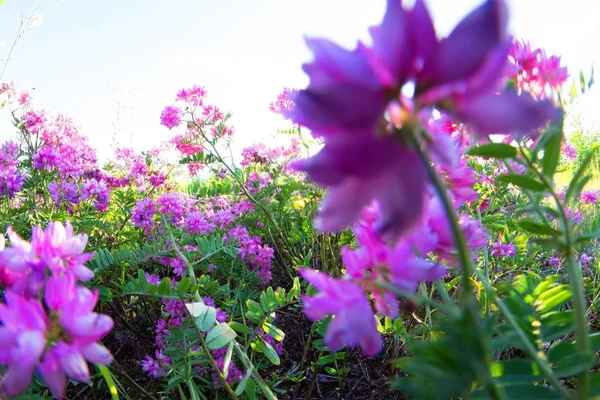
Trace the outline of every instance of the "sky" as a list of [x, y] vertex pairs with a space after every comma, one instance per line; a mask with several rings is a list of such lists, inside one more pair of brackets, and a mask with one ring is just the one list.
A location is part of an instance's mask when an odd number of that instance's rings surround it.
[[[311, 56], [304, 43], [304, 36], [329, 38], [348, 48], [355, 46], [357, 40], [368, 40], [368, 27], [380, 23], [386, 0], [64, 0], [44, 14], [41, 25], [32, 29], [16, 50], [3, 78], [4, 81], [13, 81], [23, 89], [34, 89], [36, 103], [43, 109], [71, 116], [98, 150], [101, 158], [110, 157], [113, 136], [122, 144], [142, 150], [158, 144], [177, 133], [160, 125], [160, 113], [165, 106], [172, 104], [177, 90], [198, 84], [208, 88], [208, 102], [233, 115], [231, 122], [236, 128], [235, 147], [239, 149], [275, 134], [277, 128], [286, 128], [287, 122], [267, 109], [284, 87], [304, 88], [308, 81], [301, 68], [302, 63], [311, 61]], [[562, 57], [572, 76], [576, 78], [582, 68], [588, 76], [592, 65], [600, 66], [600, 27], [596, 19], [600, 9], [599, 0], [507, 0], [511, 11], [510, 24], [511, 32], [530, 41], [535, 46]], [[447, 35], [456, 23], [482, 0], [427, 0], [439, 35]], [[27, 14], [34, 4], [35, 0], [5, 0], [0, 7], [0, 45], [0, 58], [6, 54], [15, 37], [22, 15]], [[583, 113], [585, 126], [595, 127], [600, 101], [600, 88], [595, 87], [583, 97], [577, 109]], [[0, 141], [14, 134], [5, 109], [0, 112]], [[57, 0], [48, 0], [46, 6], [54, 6]]]

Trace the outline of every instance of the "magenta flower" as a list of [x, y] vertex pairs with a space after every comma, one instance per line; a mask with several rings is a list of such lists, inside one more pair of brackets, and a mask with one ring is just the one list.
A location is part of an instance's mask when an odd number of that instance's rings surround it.
[[600, 195], [600, 192], [596, 190], [585, 190], [581, 192], [580, 198], [580, 202], [583, 204], [594, 204], [597, 202]]
[[13, 292], [33, 297], [37, 296], [45, 281], [47, 268], [51, 271], [53, 275], [72, 275], [77, 279], [84, 281], [91, 279], [95, 274], [83, 264], [92, 258], [93, 254], [83, 252], [87, 243], [87, 234], [74, 235], [72, 225], [68, 222], [64, 225], [59, 222], [50, 222], [45, 231], [38, 226], [33, 228], [31, 243], [24, 240], [9, 227], [8, 234], [12, 247], [8, 248], [2, 248], [0, 252], [0, 269], [7, 280], [5, 284], [10, 287]]
[[336, 315], [329, 325], [325, 339], [325, 344], [332, 350], [338, 350], [347, 345], [360, 345], [365, 355], [374, 356], [381, 350], [382, 345], [374, 315], [368, 300], [360, 287], [352, 282], [332, 278], [325, 274], [314, 270], [303, 269], [299, 271], [303, 277], [321, 292], [311, 298], [303, 297], [305, 315], [313, 321], [322, 319], [329, 315]]
[[[309, 179], [329, 188], [316, 224], [321, 231], [338, 230], [356, 220], [362, 208], [375, 198], [380, 202], [383, 217], [379, 229], [398, 237], [417, 223], [423, 211], [426, 183], [426, 171], [406, 135], [418, 135], [417, 139], [428, 147], [435, 148], [430, 138], [420, 138], [428, 124], [421, 121], [422, 111], [437, 108], [467, 124], [479, 135], [498, 133], [528, 133], [556, 115], [556, 111], [550, 102], [536, 102], [528, 95], [520, 96], [511, 91], [497, 92], [512, 41], [506, 32], [506, 6], [502, 0], [489, 0], [464, 18], [446, 39], [438, 40], [428, 12], [422, 0], [417, 0], [412, 10], [404, 10], [400, 0], [388, 0], [386, 13], [381, 25], [372, 31], [373, 43], [372, 49], [359, 42], [356, 50], [348, 51], [325, 39], [308, 39], [307, 44], [314, 54], [314, 62], [303, 65], [311, 83], [292, 97], [295, 107], [287, 113], [291, 120], [312, 130], [313, 135], [324, 138], [324, 148], [315, 156], [295, 164], [296, 168], [307, 173]], [[408, 81], [414, 82], [415, 89], [412, 98], [406, 97], [401, 90]]]
[[110, 317], [93, 313], [99, 295], [97, 291], [93, 293], [84, 287], [76, 286], [73, 275], [67, 274], [61, 277], [53, 276], [47, 281], [44, 294], [46, 306], [50, 313], [50, 317], [46, 314], [39, 300], [21, 296], [9, 290], [5, 292], [6, 304], [0, 304], [0, 363], [8, 367], [2, 383], [4, 391], [10, 396], [15, 396], [28, 387], [36, 367], [53, 395], [61, 399], [64, 395], [67, 377], [84, 383], [90, 379], [87, 361], [97, 364], [109, 364], [112, 360], [112, 356], [106, 348], [97, 342], [112, 329], [113, 323]]
[[167, 106], [162, 112], [160, 117], [161, 121], [161, 124], [169, 129], [179, 126], [181, 123], [181, 117], [183, 116], [183, 112], [178, 107], [174, 106]]
[[431, 249], [437, 246], [437, 238], [433, 235], [420, 235], [420, 246], [414, 246], [410, 241], [402, 240], [394, 246], [387, 245], [376, 231], [375, 224], [381, 216], [377, 207], [363, 211], [361, 222], [353, 228], [359, 248], [351, 249], [345, 246], [342, 250], [342, 260], [347, 274], [340, 279], [334, 279], [325, 274], [305, 269], [300, 271], [303, 277], [319, 290], [319, 294], [311, 298], [303, 298], [305, 313], [309, 319], [316, 320], [321, 319], [330, 314], [335, 316], [329, 326], [325, 340], [326, 345], [335, 350], [347, 345], [353, 346], [360, 345], [364, 353], [370, 356], [377, 354], [381, 348], [381, 339], [369, 300], [368, 295], [373, 297], [375, 310], [379, 315], [395, 319], [400, 312], [397, 297], [392, 291], [379, 288], [377, 282], [392, 284], [403, 290], [411, 292], [416, 290], [420, 282], [429, 282], [440, 278], [447, 273], [445, 268], [416, 255], [412, 248]]
[[497, 243], [492, 243], [491, 245], [492, 249], [491, 254], [492, 256], [503, 257], [512, 257], [516, 255], [516, 247], [514, 243], [510, 243], [504, 244], [500, 238], [499, 238]]

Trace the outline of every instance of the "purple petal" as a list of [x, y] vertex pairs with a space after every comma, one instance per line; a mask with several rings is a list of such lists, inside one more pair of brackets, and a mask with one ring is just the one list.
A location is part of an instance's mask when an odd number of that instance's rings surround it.
[[324, 136], [343, 131], [371, 131], [377, 123], [383, 116], [388, 100], [382, 90], [378, 88], [367, 88], [348, 84], [340, 86], [333, 85], [330, 89], [319, 91], [308, 89], [297, 92], [293, 97], [295, 108], [286, 115], [294, 122], [313, 130], [316, 136]]
[[324, 147], [315, 156], [294, 163], [295, 169], [306, 172], [309, 179], [321, 185], [334, 185], [351, 176], [365, 178], [379, 174], [397, 159], [403, 156], [403, 150], [395, 139], [388, 137], [378, 138], [348, 134], [344, 136], [331, 137], [326, 142]]
[[423, 63], [428, 63], [434, 55], [437, 48], [437, 39], [435, 29], [429, 12], [423, 0], [416, 0], [415, 4], [409, 15], [410, 24], [409, 25], [414, 46], [418, 57], [420, 57]]
[[388, 101], [386, 92], [374, 74], [368, 62], [369, 51], [362, 47], [354, 51], [348, 51], [327, 40], [321, 39], [308, 39], [307, 44], [315, 55], [315, 59], [312, 63], [304, 65], [304, 69], [310, 78], [310, 83], [307, 89], [295, 93], [292, 98], [295, 105], [294, 109], [286, 114], [292, 121], [305, 126], [319, 134], [326, 135], [340, 131], [365, 129], [370, 131], [382, 116]]
[[358, 219], [364, 206], [365, 206], [372, 200], [375, 183], [358, 179], [350, 178], [338, 185], [329, 187], [325, 196], [321, 204], [321, 208], [315, 220], [315, 225], [316, 229], [322, 232], [333, 232], [344, 228]]
[[379, 187], [374, 197], [379, 200], [381, 209], [382, 219], [378, 225], [378, 231], [390, 238], [398, 238], [415, 226], [421, 217], [424, 207], [427, 178], [425, 168], [418, 156], [408, 151], [394, 168], [389, 168], [386, 174], [382, 175], [379, 182]]
[[12, 361], [9, 365], [3, 379], [3, 383], [6, 393], [10, 396], [15, 396], [28, 387], [32, 377], [33, 371], [43, 352], [46, 343], [44, 333], [39, 331], [25, 331], [19, 335], [16, 341], [18, 346], [11, 350]]
[[113, 357], [109, 350], [101, 344], [95, 342], [86, 346], [80, 347], [80, 351], [85, 358], [87, 360], [95, 364], [107, 365], [111, 363], [113, 359]]
[[507, 24], [508, 10], [503, 0], [488, 0], [465, 17], [454, 29], [446, 39], [440, 42], [435, 58], [431, 64], [425, 67], [423, 78], [432, 86], [466, 79], [477, 71], [487, 54], [507, 39]]
[[49, 351], [45, 355], [42, 361], [38, 367], [38, 369], [47, 387], [49, 388], [53, 395], [59, 399], [63, 398], [66, 387], [66, 376], [53, 352]]
[[58, 342], [54, 350], [57, 358], [61, 367], [68, 376], [73, 379], [80, 382], [85, 382], [89, 381], [89, 372], [88, 365], [82, 355], [77, 349], [62, 342]]
[[550, 101], [537, 101], [528, 94], [519, 95], [511, 91], [506, 91], [498, 95], [490, 94], [464, 99], [457, 104], [456, 114], [463, 122], [471, 126], [477, 135], [483, 135], [501, 133], [528, 133], [535, 129], [542, 127], [545, 123], [560, 116], [560, 111], [554, 107]]
[[377, 329], [377, 326], [373, 312], [366, 298], [364, 298], [357, 300], [355, 304], [335, 316], [330, 323], [325, 338], [325, 344], [333, 350], [338, 350], [347, 345], [353, 346], [360, 345], [366, 356], [373, 356], [380, 352], [382, 347], [381, 338], [380, 334]]
[[410, 70], [413, 65], [414, 57], [413, 43], [410, 36], [410, 31], [406, 12], [402, 6], [402, 0], [387, 0], [387, 9], [380, 27], [372, 32], [373, 40], [373, 54], [375, 61], [372, 65], [382, 83], [386, 86], [394, 89], [404, 83]]

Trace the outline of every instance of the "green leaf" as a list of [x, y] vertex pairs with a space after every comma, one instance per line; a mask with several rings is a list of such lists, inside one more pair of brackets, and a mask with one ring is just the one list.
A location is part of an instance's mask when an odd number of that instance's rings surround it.
[[477, 156], [487, 158], [496, 158], [501, 159], [508, 158], [512, 158], [516, 157], [517, 153], [517, 149], [509, 144], [499, 143], [490, 143], [472, 147], [466, 152], [467, 155], [472, 156]]
[[[535, 304], [537, 313], [544, 314], [549, 312], [558, 308], [568, 301], [571, 297], [572, 293], [570, 289], [567, 285], [561, 285], [557, 287], [550, 290], [539, 297]], [[547, 293], [554, 293], [548, 297]]]
[[159, 296], [170, 296], [172, 293], [172, 288], [171, 279], [167, 277], [162, 280], [158, 286], [157, 292]]
[[577, 243], [583, 243], [591, 240], [600, 238], [600, 231], [594, 231], [596, 232], [592, 232], [579, 236], [576, 240]]
[[255, 385], [254, 381], [250, 380], [249, 380], [246, 385], [245, 391], [244, 391], [249, 400], [254, 400], [256, 397], [256, 392]]
[[554, 237], [561, 236], [563, 233], [545, 224], [532, 219], [527, 218], [527, 219], [518, 220], [517, 224], [523, 229], [529, 232], [536, 234], [553, 236]]
[[234, 392], [236, 396], [239, 396], [244, 392], [248, 382], [252, 374], [254, 366], [252, 364], [248, 370], [247, 370], [246, 374], [240, 382], [236, 388]]
[[537, 364], [529, 360], [521, 359], [510, 360], [494, 362], [491, 367], [491, 374], [498, 383], [515, 383], [541, 381], [544, 381], [545, 377], [541, 373]]
[[553, 126], [546, 131], [542, 137], [543, 138], [547, 135], [547, 142], [544, 147], [544, 155], [542, 161], [542, 169], [544, 174], [549, 177], [553, 177], [560, 159], [560, 150], [563, 137], [563, 128], [561, 122], [560, 126]]
[[141, 291], [145, 292], [146, 291], [147, 291], [149, 283], [148, 282], [146, 276], [145, 271], [141, 269], [139, 269], [138, 272], [138, 285]]
[[247, 306], [249, 310], [260, 316], [262, 316], [264, 313], [265, 312], [260, 304], [255, 301], [251, 300], [247, 300], [246, 303]]
[[187, 292], [191, 284], [191, 279], [187, 277], [183, 278], [183, 280], [182, 278], [177, 287], [177, 294], [181, 297], [183, 297]]
[[555, 376], [559, 378], [563, 378], [573, 376], [590, 369], [594, 363], [595, 357], [591, 354], [574, 353], [562, 359], [557, 365], [553, 372]]
[[[562, 399], [562, 396], [552, 388], [540, 385], [526, 384], [512, 384], [510, 385], [503, 385], [501, 387], [506, 399], [515, 400], [523, 400], [542, 399], [547, 400]], [[478, 388], [471, 393], [470, 400], [476, 400], [491, 399], [486, 388]]]
[[[548, 354], [548, 360], [553, 364], [557, 364], [568, 357], [576, 353], [576, 343], [562, 342], [557, 345], [551, 348]], [[590, 344], [591, 348], [591, 353], [595, 354], [596, 352], [600, 351], [600, 333], [594, 333], [589, 335]]]
[[522, 175], [514, 174], [505, 174], [497, 177], [496, 180], [505, 183], [512, 184], [521, 188], [526, 189], [538, 192], [543, 191], [546, 189], [544, 185], [530, 177]]
[[250, 334], [251, 332], [250, 328], [245, 325], [242, 324], [234, 321], [230, 322], [229, 323], [230, 327], [236, 331], [242, 333], [246, 334]]
[[266, 342], [261, 338], [259, 338], [259, 346], [261, 350], [273, 365], [280, 365], [280, 359], [274, 348], [268, 343]]
[[335, 353], [332, 353], [321, 357], [317, 360], [317, 364], [320, 365], [325, 365], [331, 363], [335, 360]]
[[288, 301], [290, 302], [296, 300], [298, 300], [300, 296], [300, 281], [298, 277], [295, 277], [294, 279], [292, 288], [289, 290], [288, 297]]
[[190, 313], [196, 318], [194, 320], [197, 327], [203, 332], [205, 332], [214, 326], [216, 319], [216, 308], [208, 306], [202, 303], [193, 303], [194, 307], [197, 308], [196, 315], [190, 309]]
[[271, 323], [265, 322], [262, 327], [265, 332], [271, 336], [277, 341], [280, 342], [284, 340], [285, 334], [284, 332]]
[[228, 324], [223, 323], [216, 326], [211, 329], [207, 336], [206, 340], [206, 344], [208, 348], [212, 350], [219, 349], [225, 346], [232, 340], [237, 336], [234, 330], [230, 328]]
[[235, 342], [231, 341], [228, 346], [228, 349], [224, 359], [223, 372], [224, 377], [227, 378], [233, 352], [233, 347], [234, 343]]

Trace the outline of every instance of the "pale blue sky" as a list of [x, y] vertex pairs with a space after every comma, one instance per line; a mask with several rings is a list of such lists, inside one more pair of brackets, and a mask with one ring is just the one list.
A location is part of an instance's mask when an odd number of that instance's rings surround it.
[[[160, 111], [171, 102], [178, 89], [196, 84], [205, 85], [209, 92], [209, 101], [234, 114], [232, 121], [236, 128], [236, 145], [238, 149], [270, 135], [286, 123], [268, 111], [268, 106], [284, 86], [301, 87], [307, 83], [300, 64], [311, 59], [303, 41], [304, 35], [329, 37], [348, 47], [353, 46], [357, 39], [366, 39], [368, 26], [379, 23], [384, 11], [385, 0], [102, 0], [68, 0], [44, 16], [43, 25], [33, 30], [17, 50], [4, 78], [26, 89], [34, 87], [38, 104], [45, 108], [72, 116], [103, 156], [110, 154], [109, 146], [116, 122], [121, 130], [121, 139], [126, 142], [133, 132], [133, 144], [139, 148], [146, 148], [174, 134], [159, 124]], [[600, 10], [600, 0], [511, 0], [511, 30], [552, 54], [561, 55], [575, 77], [582, 67], [588, 74], [592, 63], [600, 67], [600, 27], [596, 20]], [[456, 22], [481, 0], [428, 0], [439, 33], [446, 34]], [[17, 30], [22, 8], [28, 11], [33, 0], [6, 0], [0, 8], [0, 40], [10, 45]], [[586, 98], [583, 106], [588, 124], [594, 124], [600, 102], [600, 89], [596, 88]], [[0, 138], [7, 138], [12, 132], [10, 126], [0, 124]], [[117, 100], [124, 105], [117, 123]]]

